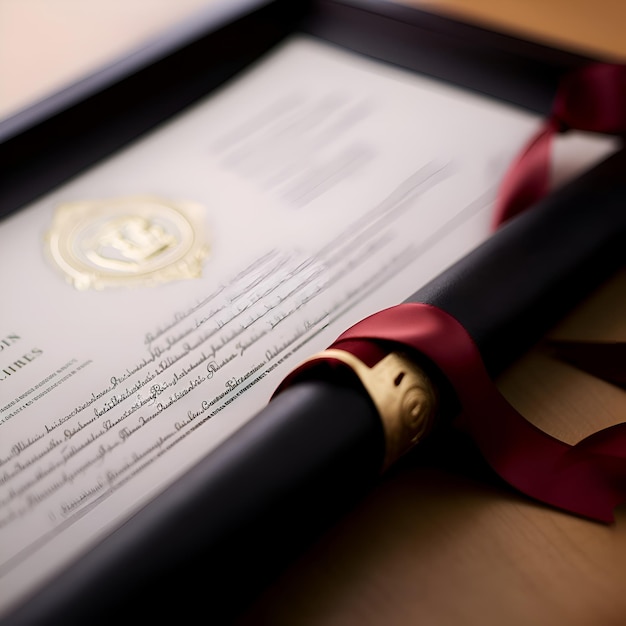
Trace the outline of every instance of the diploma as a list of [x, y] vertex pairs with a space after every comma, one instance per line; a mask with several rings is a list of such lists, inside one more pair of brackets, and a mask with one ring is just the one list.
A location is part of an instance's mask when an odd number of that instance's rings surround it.
[[[490, 237], [491, 207], [505, 166], [539, 121], [532, 114], [373, 62], [304, 37], [293, 38], [232, 83], [161, 128], [5, 220], [0, 226], [1, 282], [5, 295], [0, 328], [0, 609], [39, 612], [68, 621], [91, 619], [117, 604], [169, 586], [161, 577], [176, 563], [192, 563], [195, 552], [212, 555], [215, 605], [220, 604], [218, 579], [236, 584], [239, 569], [269, 563], [261, 558], [245, 560], [246, 550], [276, 555], [285, 548], [263, 542], [260, 531], [280, 528], [284, 535], [342, 505], [378, 474], [381, 454], [380, 426], [366, 399], [353, 390], [307, 384], [278, 396], [264, 409], [278, 384], [302, 358], [325, 348], [339, 333], [369, 314], [404, 300]], [[614, 143], [575, 136], [567, 141], [572, 178], [614, 149]], [[254, 519], [257, 532], [247, 535], [241, 524]], [[294, 418], [294, 406], [306, 407], [302, 418]], [[282, 478], [289, 474], [288, 503]], [[22, 604], [36, 591], [40, 601]]]

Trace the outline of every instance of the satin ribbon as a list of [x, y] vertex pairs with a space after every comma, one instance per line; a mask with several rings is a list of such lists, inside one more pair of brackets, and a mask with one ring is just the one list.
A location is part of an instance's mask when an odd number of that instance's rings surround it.
[[553, 102], [551, 113], [540, 129], [515, 160], [505, 175], [500, 188], [491, 226], [496, 229], [506, 221], [530, 207], [548, 192], [550, 186], [551, 154], [553, 138], [559, 132], [565, 132], [570, 129], [611, 134], [626, 134], [626, 66], [606, 63], [593, 63], [567, 74], [560, 83]]
[[[330, 347], [350, 352], [371, 367], [387, 353], [389, 341], [402, 349], [410, 348], [429, 358], [446, 377], [454, 389], [460, 405], [460, 414], [455, 419], [455, 425], [468, 432], [491, 467], [509, 484], [526, 495], [560, 509], [606, 523], [614, 521], [613, 510], [616, 505], [626, 500], [626, 424], [617, 425], [598, 432], [572, 446], [549, 435], [526, 420], [501, 394], [487, 372], [476, 344], [461, 324], [445, 311], [427, 304], [405, 303], [381, 311], [356, 324], [341, 335]], [[306, 364], [293, 371], [282, 384], [281, 389], [296, 381], [307, 368]]]
[[[620, 424], [600, 431], [572, 446], [545, 433], [526, 420], [501, 394], [487, 372], [478, 349], [471, 337], [459, 322], [443, 310], [425, 304], [405, 303], [372, 315], [343, 333], [330, 347], [349, 351], [371, 367], [388, 352], [384, 342], [391, 342], [400, 349], [408, 347], [430, 358], [447, 378], [454, 389], [460, 404], [460, 413], [455, 424], [468, 432], [492, 468], [510, 485], [530, 497], [563, 510], [606, 523], [614, 521], [613, 508], [626, 499], [626, 424]], [[610, 64], [593, 64], [567, 75], [559, 86], [549, 118], [514, 163], [503, 180], [493, 220], [493, 227], [498, 228], [507, 220], [530, 207], [549, 190], [551, 144], [555, 134], [571, 128], [602, 133], [626, 133], [626, 66]], [[295, 369], [281, 385], [280, 390], [297, 380], [302, 369]]]
[[[498, 410], [505, 428], [498, 433], [499, 441], [485, 437], [475, 415], [468, 420], [473, 437], [483, 442], [481, 449], [492, 466], [507, 481], [529, 495], [552, 505], [602, 521], [613, 521], [612, 508], [626, 498], [626, 452], [625, 425], [619, 425], [599, 432], [571, 447], [535, 429], [506, 402]], [[514, 162], [503, 179], [491, 224], [495, 230], [506, 221], [530, 207], [549, 192], [552, 142], [556, 133], [574, 129], [592, 132], [626, 134], [626, 66], [597, 62], [568, 73], [560, 82], [549, 117]], [[557, 356], [614, 384], [624, 387], [626, 380], [624, 365], [616, 362], [625, 352], [625, 345], [570, 342], [557, 342], [552, 344]], [[489, 461], [497, 441], [511, 460], [503, 466], [498, 459]], [[481, 392], [493, 397], [495, 387], [491, 383], [489, 392], [483, 384]], [[507, 433], [515, 431], [520, 438], [518, 442], [511, 440]], [[514, 423], [518, 427], [509, 431]]]

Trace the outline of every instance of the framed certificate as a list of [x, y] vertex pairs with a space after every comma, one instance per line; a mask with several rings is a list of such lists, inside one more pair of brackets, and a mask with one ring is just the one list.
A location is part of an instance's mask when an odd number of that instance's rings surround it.
[[[297, 549], [299, 543], [376, 477], [375, 463], [362, 477], [338, 480], [332, 493], [322, 490], [301, 464], [307, 441], [325, 435], [294, 430], [285, 436], [282, 453], [299, 487], [299, 497], [283, 490], [284, 464], [274, 471], [272, 451], [244, 457], [236, 434], [267, 404], [278, 384], [298, 362], [329, 344], [343, 330], [369, 314], [403, 300], [491, 237], [491, 211], [502, 173], [547, 112], [560, 77], [589, 59], [389, 3], [322, 0], [318, 2], [248, 2], [200, 15], [191, 26], [0, 124], [1, 287], [4, 293], [0, 330], [0, 608], [8, 623], [99, 623], [121, 613], [139, 620], [196, 613], [200, 608], [218, 621], [237, 611], [251, 592]], [[569, 182], [619, 150], [615, 140], [573, 133], [556, 148], [567, 155], [554, 186]], [[213, 490], [205, 478], [228, 468], [235, 477]], [[249, 477], [262, 475], [276, 486], [269, 496]], [[248, 474], [232, 470], [233, 460], [240, 461]], [[329, 458], [327, 481], [337, 467]]]

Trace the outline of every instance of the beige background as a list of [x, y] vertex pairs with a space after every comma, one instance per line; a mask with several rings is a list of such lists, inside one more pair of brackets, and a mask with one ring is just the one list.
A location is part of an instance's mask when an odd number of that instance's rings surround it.
[[217, 0], [0, 0], [0, 116], [7, 116], [32, 102], [96, 69], [100, 66], [143, 44], [170, 26], [189, 17], [193, 12]]
[[[0, 117], [7, 116], [32, 102], [96, 69], [148, 41], [170, 26], [186, 19], [208, 5], [234, 0], [0, 0]], [[624, 34], [625, 3], [621, 0], [603, 0], [599, 3], [583, 0], [397, 0], [424, 8], [475, 21], [524, 36], [615, 59], [626, 57], [626, 38]]]

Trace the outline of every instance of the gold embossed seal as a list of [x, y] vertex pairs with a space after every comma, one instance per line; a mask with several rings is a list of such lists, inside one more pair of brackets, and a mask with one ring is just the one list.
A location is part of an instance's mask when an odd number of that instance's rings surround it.
[[60, 205], [56, 210], [51, 227], [45, 238], [50, 258], [78, 290], [137, 285], [150, 286], [174, 280], [195, 278], [201, 275], [202, 265], [210, 250], [205, 231], [202, 206], [192, 203], [175, 202], [148, 196], [131, 197], [71, 202]]

